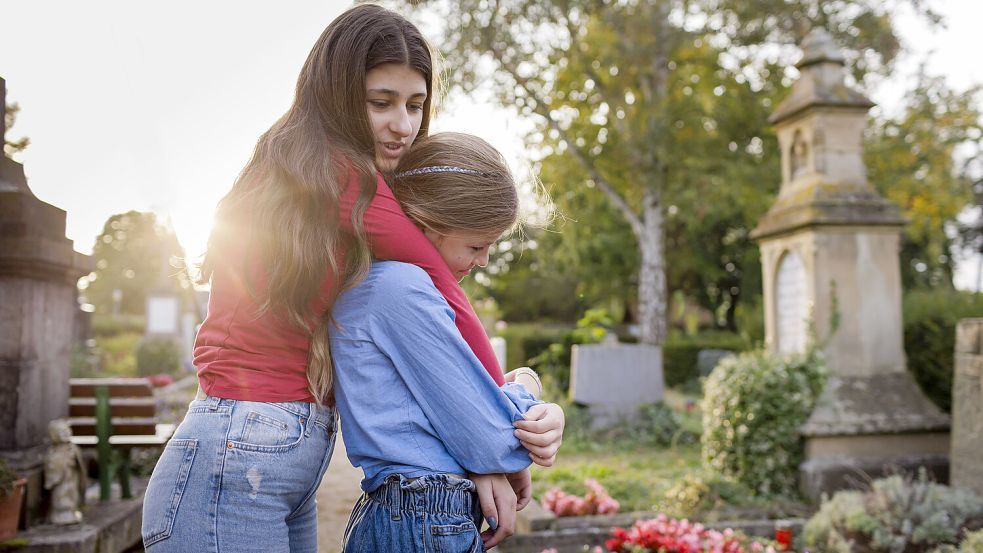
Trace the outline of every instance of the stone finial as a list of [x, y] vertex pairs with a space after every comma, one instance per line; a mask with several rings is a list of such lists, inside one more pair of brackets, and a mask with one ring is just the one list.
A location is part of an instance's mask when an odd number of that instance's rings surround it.
[[839, 49], [830, 33], [821, 27], [818, 27], [811, 30], [806, 36], [800, 45], [803, 52], [803, 57], [796, 66], [800, 69], [809, 65], [824, 62], [832, 62], [841, 65], [845, 65], [845, 58], [841, 50]]

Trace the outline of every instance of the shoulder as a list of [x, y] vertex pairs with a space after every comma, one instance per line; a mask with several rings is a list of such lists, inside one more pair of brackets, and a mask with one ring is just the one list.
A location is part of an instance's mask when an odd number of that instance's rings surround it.
[[373, 263], [366, 281], [375, 289], [377, 294], [387, 295], [396, 298], [406, 295], [440, 296], [430, 277], [425, 270], [414, 264], [392, 261], [377, 261]]
[[373, 262], [367, 275], [360, 283], [343, 293], [335, 307], [357, 307], [361, 309], [403, 307], [417, 305], [422, 301], [437, 299], [443, 300], [426, 271], [413, 264], [391, 261], [378, 261]]

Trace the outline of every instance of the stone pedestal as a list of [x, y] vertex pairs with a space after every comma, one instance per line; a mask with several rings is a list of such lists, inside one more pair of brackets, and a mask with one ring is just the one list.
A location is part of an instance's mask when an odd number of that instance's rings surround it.
[[[90, 257], [74, 252], [71, 241], [65, 237], [65, 211], [38, 200], [29, 190], [22, 165], [0, 155], [0, 455], [28, 478], [27, 501], [29, 519], [39, 518], [41, 496], [41, 466], [50, 420], [68, 415], [69, 369], [74, 324], [78, 310], [76, 284], [79, 278], [93, 269]], [[3, 83], [0, 79], [0, 106], [3, 102]]]
[[966, 319], [958, 324], [955, 357], [955, 369], [953, 389], [951, 468], [951, 485], [971, 489], [983, 496], [983, 412], [983, 319]]
[[771, 116], [782, 152], [782, 186], [777, 200], [752, 234], [761, 246], [767, 346], [776, 353], [798, 353], [813, 345], [821, 346], [831, 372], [830, 380], [809, 420], [801, 430], [806, 450], [801, 472], [803, 490], [813, 498], [895, 470], [913, 470], [926, 465], [941, 481], [947, 478], [948, 418], [925, 397], [906, 369], [902, 338], [901, 283], [899, 262], [900, 236], [905, 222], [898, 207], [881, 197], [867, 182], [863, 154], [863, 133], [870, 101], [844, 84], [843, 57], [825, 31], [813, 30], [803, 43], [804, 56], [798, 67], [802, 73], [789, 96]]

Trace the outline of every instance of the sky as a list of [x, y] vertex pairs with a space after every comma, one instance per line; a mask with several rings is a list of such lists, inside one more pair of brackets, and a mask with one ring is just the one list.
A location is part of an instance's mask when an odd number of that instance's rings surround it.
[[[240, 0], [134, 2], [130, 0], [52, 0], [48, 1], [0, 0], [4, 23], [0, 35], [0, 76], [7, 80], [7, 101], [19, 103], [21, 110], [8, 138], [30, 137], [31, 145], [14, 159], [24, 163], [29, 185], [37, 197], [67, 211], [67, 232], [77, 251], [89, 253], [108, 216], [134, 209], [155, 211], [172, 225], [191, 260], [203, 252], [216, 202], [225, 194], [250, 155], [257, 138], [289, 107], [296, 79], [309, 50], [328, 23], [349, 6], [350, 2], [301, 0], [280, 3]], [[973, 56], [983, 15], [982, 0], [938, 0], [930, 3], [947, 17], [947, 29], [931, 31], [906, 12], [898, 15], [899, 32], [911, 50], [902, 57], [894, 77], [874, 90], [872, 99], [889, 112], [900, 102], [920, 61], [927, 61], [931, 73], [944, 75], [957, 91], [983, 82], [983, 63]], [[450, 99], [435, 120], [432, 129], [470, 132], [484, 137], [516, 165], [524, 160], [521, 136], [530, 123], [499, 107], [488, 96]], [[975, 258], [960, 263], [956, 286], [975, 289], [978, 272]]]

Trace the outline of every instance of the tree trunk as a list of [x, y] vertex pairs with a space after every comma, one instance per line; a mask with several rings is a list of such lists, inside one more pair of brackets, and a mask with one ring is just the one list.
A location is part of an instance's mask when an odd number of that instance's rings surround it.
[[665, 269], [664, 232], [664, 221], [660, 195], [658, 191], [650, 189], [645, 191], [643, 198], [643, 232], [639, 239], [641, 262], [638, 291], [640, 334], [640, 343], [660, 346], [665, 342], [666, 330], [667, 291]]

